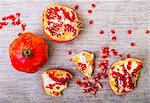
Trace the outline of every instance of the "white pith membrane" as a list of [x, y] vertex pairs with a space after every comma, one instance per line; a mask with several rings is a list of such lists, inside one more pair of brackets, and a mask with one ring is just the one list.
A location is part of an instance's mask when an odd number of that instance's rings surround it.
[[[68, 79], [64, 82], [63, 83], [54, 81], [52, 78], [51, 79], [47, 73], [47, 71], [46, 71], [42, 73], [42, 78], [44, 90], [45, 90], [46, 94], [54, 96], [62, 96], [62, 92], [66, 87], [67, 89], [67, 85], [69, 81], [69, 79]], [[54, 85], [53, 88], [50, 88], [50, 85]], [[58, 94], [55, 94], [56, 93]]]
[[138, 67], [139, 69], [139, 65], [143, 64], [143, 62], [141, 60], [132, 58], [126, 58], [128, 59], [117, 61], [119, 62], [114, 63], [111, 67], [109, 71], [109, 82], [112, 89], [116, 94], [121, 95], [132, 90], [136, 87], [136, 83], [139, 77], [140, 69], [143, 67], [140, 67], [141, 68], [137, 71], [135, 72], [133, 71], [137, 70]]
[[[94, 55], [91, 53], [84, 51], [83, 51], [81, 52], [80, 53], [75, 55], [76, 56], [72, 56], [74, 57], [72, 58], [77, 67], [85, 76], [90, 77], [91, 77], [94, 69], [93, 63], [94, 65]], [[84, 65], [86, 65], [86, 69], [85, 67], [83, 71], [82, 67], [78, 64], [80, 63]]]
[[[46, 8], [46, 11], [45, 9], [43, 17], [43, 21], [44, 25], [43, 23], [44, 32], [49, 35], [49, 36], [55, 40], [64, 41], [70, 40], [75, 38], [78, 34], [81, 29], [78, 27], [81, 23], [81, 22], [78, 18], [76, 14], [72, 9], [65, 7], [55, 4], [52, 5]], [[49, 14], [56, 11], [57, 10], [52, 10], [53, 9], [57, 8], [58, 8], [58, 11], [56, 13], [57, 16], [50, 15], [50, 18], [48, 15], [48, 17], [45, 15]], [[75, 19], [71, 20], [67, 18], [69, 17], [66, 18], [64, 11], [69, 13], [70, 18], [74, 17]], [[52, 12], [48, 12], [48, 10], [50, 11], [50, 9]], [[49, 21], [49, 25], [48, 23]]]

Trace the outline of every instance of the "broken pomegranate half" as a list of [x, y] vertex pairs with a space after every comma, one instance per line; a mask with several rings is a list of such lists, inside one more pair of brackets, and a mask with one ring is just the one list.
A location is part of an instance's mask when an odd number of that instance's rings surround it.
[[78, 18], [75, 12], [74, 12], [71, 8], [65, 7], [57, 4], [53, 4], [49, 6], [44, 10], [42, 23], [43, 27], [44, 34], [51, 40], [53, 41], [60, 42], [65, 42], [75, 39], [78, 35], [80, 31], [81, 29], [82, 31], [82, 23]]
[[62, 93], [61, 93], [66, 87], [67, 89], [67, 85], [70, 79], [73, 78], [73, 75], [70, 73], [64, 70], [61, 70], [54, 69], [50, 70], [47, 70], [42, 73], [42, 80], [44, 89], [46, 93], [46, 94], [54, 96], [62, 96]]
[[124, 60], [121, 60], [113, 64], [110, 69], [108, 74], [109, 76], [109, 83], [111, 88], [114, 93], [118, 95], [122, 95], [128, 92], [133, 90], [136, 86], [137, 85], [137, 81], [140, 75], [140, 71], [143, 66], [143, 62], [141, 60], [133, 58], [128, 58]]

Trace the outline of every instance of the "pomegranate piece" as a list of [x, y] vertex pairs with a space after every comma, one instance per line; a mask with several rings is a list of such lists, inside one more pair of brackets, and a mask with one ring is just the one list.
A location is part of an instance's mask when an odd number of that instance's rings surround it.
[[54, 69], [49, 69], [51, 70], [47, 70], [45, 71], [41, 74], [42, 78], [43, 87], [46, 93], [47, 94], [53, 96], [62, 96], [62, 92], [66, 87], [67, 89], [67, 85], [69, 81], [69, 80], [73, 78], [73, 75], [70, 73], [64, 70], [60, 70], [56, 69], [58, 70]]
[[42, 22], [44, 34], [51, 40], [57, 42], [66, 42], [74, 39], [78, 36], [79, 32], [83, 29], [82, 24], [82, 23], [78, 18], [75, 12], [70, 8], [66, 7], [56, 4], [53, 4], [49, 6], [44, 10], [43, 17], [43, 24]]
[[121, 60], [113, 64], [110, 68], [108, 73], [109, 79], [109, 83], [111, 88], [114, 93], [118, 95], [122, 95], [133, 90], [136, 86], [138, 79], [140, 75], [140, 71], [143, 65], [143, 62], [141, 60], [133, 58], [126, 58], [125, 60]]
[[90, 53], [86, 51], [83, 51], [78, 54], [75, 55], [75, 57], [74, 55], [72, 59], [73, 61], [76, 65], [79, 71], [80, 69], [81, 72], [82, 73], [86, 76], [89, 77], [91, 77], [94, 70], [94, 65], [93, 67], [94, 61], [94, 54]]

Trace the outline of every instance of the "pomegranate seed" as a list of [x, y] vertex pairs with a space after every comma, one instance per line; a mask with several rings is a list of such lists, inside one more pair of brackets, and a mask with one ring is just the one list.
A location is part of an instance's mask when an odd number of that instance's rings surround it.
[[20, 17], [20, 13], [16, 13], [16, 17]]
[[108, 76], [105, 72], [103, 75], [104, 78], [107, 78]]
[[16, 25], [22, 24], [21, 23], [19, 18], [16, 22]]
[[88, 87], [87, 83], [85, 82], [83, 83], [78, 84], [80, 85], [80, 86], [85, 88]]
[[54, 91], [53, 90], [53, 94], [57, 96], [59, 95], [59, 93]]
[[15, 21], [16, 17], [14, 15], [10, 15], [9, 18], [10, 19], [13, 21]]
[[14, 26], [17, 24], [13, 21], [11, 24]]
[[61, 87], [57, 86], [56, 89], [59, 89]]
[[127, 33], [130, 34], [133, 32], [130, 30], [128, 30]]
[[88, 80], [88, 77], [86, 76], [82, 78], [84, 79], [82, 80]]
[[103, 88], [102, 84], [99, 82], [96, 83], [96, 84], [100, 89]]
[[76, 83], [79, 84], [82, 82], [80, 80], [76, 80]]
[[87, 89], [83, 89], [82, 92], [85, 93], [87, 92]]
[[72, 51], [68, 51], [68, 55], [71, 55], [72, 53]]
[[130, 58], [132, 56], [129, 54], [127, 54], [127, 58]]
[[2, 29], [2, 25], [0, 25], [0, 29]]
[[133, 42], [129, 45], [133, 46], [137, 45]]
[[102, 58], [104, 59], [108, 57], [107, 55], [103, 55]]
[[148, 34], [150, 33], [150, 31], [148, 30], [146, 30], [145, 33]]
[[21, 36], [22, 33], [18, 33], [18, 36]]
[[102, 30], [99, 31], [100, 34], [104, 34], [104, 31]]
[[74, 60], [72, 58], [68, 61], [72, 62]]
[[84, 93], [88, 93], [94, 90], [92, 89], [94, 88], [89, 88], [87, 89], [83, 89], [82, 93], [83, 92]]
[[117, 39], [114, 35], [112, 38], [112, 41], [116, 41]]
[[91, 14], [92, 14], [92, 10], [88, 10], [88, 13]]
[[95, 4], [91, 4], [91, 5], [94, 9], [96, 6]]
[[96, 95], [97, 91], [92, 91], [92, 94], [95, 95]]
[[97, 75], [99, 79], [101, 78], [102, 74], [103, 73], [98, 73]]
[[25, 31], [26, 24], [22, 24], [21, 26], [23, 31]]
[[78, 9], [79, 5], [75, 5], [75, 9]]
[[93, 77], [93, 79], [96, 83], [99, 79], [98, 77]]
[[5, 17], [2, 18], [3, 21], [8, 19]]
[[94, 22], [95, 21], [91, 20], [90, 19], [89, 24], [94, 24]]
[[111, 32], [113, 34], [115, 34], [115, 30], [112, 29]]
[[87, 85], [89, 86], [93, 85], [88, 81]]
[[119, 54], [119, 57], [122, 57], [122, 54]]

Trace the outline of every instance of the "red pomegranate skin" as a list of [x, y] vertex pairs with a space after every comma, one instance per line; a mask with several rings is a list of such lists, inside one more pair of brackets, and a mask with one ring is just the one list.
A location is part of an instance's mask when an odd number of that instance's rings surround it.
[[46, 62], [48, 59], [48, 45], [45, 40], [41, 37], [33, 33], [29, 32], [25, 32], [23, 33], [11, 43], [9, 50], [10, 59], [13, 66], [16, 70], [28, 73], [34, 73], [38, 71]]

